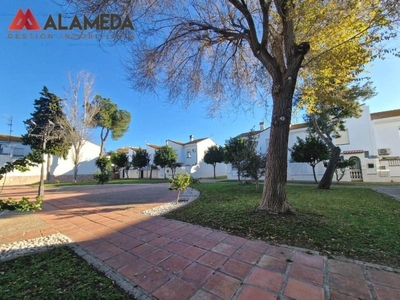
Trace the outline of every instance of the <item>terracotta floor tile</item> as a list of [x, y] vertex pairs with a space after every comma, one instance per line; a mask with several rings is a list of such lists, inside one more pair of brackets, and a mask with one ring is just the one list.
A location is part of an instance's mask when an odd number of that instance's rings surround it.
[[241, 280], [244, 280], [247, 276], [252, 268], [252, 265], [232, 259], [230, 259], [224, 264], [220, 270], [220, 271], [229, 275], [237, 278]]
[[344, 294], [355, 297], [363, 297], [365, 299], [369, 299], [371, 298], [369, 290], [367, 285], [365, 281], [363, 280], [347, 277], [332, 273], [330, 277], [330, 288]]
[[357, 264], [336, 260], [329, 260], [328, 263], [328, 271], [331, 273], [335, 273], [346, 276], [360, 279], [364, 279], [364, 276], [360, 265], [355, 265]]
[[198, 290], [190, 299], [191, 300], [221, 300], [221, 298], [206, 291], [202, 290]]
[[279, 247], [271, 245], [270, 245], [266, 251], [265, 254], [271, 256], [273, 256], [277, 258], [285, 260], [287, 259], [291, 259], [294, 253], [294, 251], [283, 247]]
[[138, 276], [137, 276], [135, 281], [138, 285], [146, 290], [151, 293], [152, 293], [162, 285], [172, 278], [172, 276], [167, 272], [161, 269], [157, 268], [152, 268], [146, 272]]
[[196, 260], [197, 259], [205, 253], [208, 251], [192, 246], [188, 246], [190, 247], [187, 247], [180, 252], [180, 255], [184, 257], [192, 260]]
[[163, 227], [159, 229], [154, 232], [156, 233], [163, 236], [170, 233], [174, 231], [175, 230], [165, 227]]
[[235, 236], [230, 235], [225, 239], [224, 238], [223, 242], [232, 246], [239, 247], [241, 247], [247, 240], [243, 238]]
[[242, 247], [242, 248], [250, 250], [261, 253], [264, 253], [267, 249], [269, 246], [266, 242], [260, 241], [254, 241], [248, 240]]
[[273, 300], [277, 299], [277, 295], [271, 293], [253, 286], [248, 285], [244, 285], [241, 290], [237, 298], [235, 299], [240, 300], [256, 300], [260, 299], [265, 300]]
[[285, 260], [276, 258], [271, 256], [263, 255], [257, 265], [260, 267], [276, 272], [283, 273], [285, 273], [288, 265], [288, 262]]
[[190, 298], [190, 296], [196, 289], [195, 287], [177, 278], [173, 278], [173, 279], [169, 281], [163, 285], [152, 294], [159, 299], [166, 300], [185, 300]]
[[400, 289], [400, 274], [396, 273], [393, 273], [381, 270], [372, 269], [368, 269], [367, 271], [369, 275], [371, 282], [390, 287], [398, 289]]
[[134, 237], [136, 238], [145, 234], [148, 234], [149, 232], [143, 229], [135, 227], [136, 228], [128, 233], [125, 233], [129, 236]]
[[175, 222], [172, 222], [169, 226], [168, 224], [168, 228], [170, 228], [174, 230], [180, 229], [181, 228], [187, 226], [187, 224], [182, 223], [174, 221]]
[[330, 292], [330, 300], [360, 300], [360, 298], [353, 297], [351, 296], [340, 293], [338, 291], [332, 290]]
[[155, 265], [160, 263], [169, 257], [173, 255], [168, 251], [161, 249], [156, 249], [156, 250], [142, 257], [146, 260]]
[[174, 241], [173, 241], [161, 247], [173, 253], [179, 254], [182, 250], [188, 247], [189, 245], [185, 243]]
[[251, 264], [255, 264], [257, 262], [261, 255], [260, 253], [249, 250], [243, 249], [239, 249], [233, 254], [232, 258], [234, 258]]
[[246, 280], [246, 283], [250, 283], [250, 284], [258, 286], [262, 288], [266, 288], [273, 291], [279, 292], [283, 282], [283, 275], [279, 273], [272, 272], [268, 270], [262, 269], [258, 267], [253, 267], [253, 271], [252, 269], [251, 274]]
[[201, 239], [202, 239], [201, 237], [191, 234], [187, 234], [185, 235], [181, 238], [180, 239], [181, 242], [184, 242], [189, 244], [193, 244], [200, 240]]
[[213, 269], [211, 269], [195, 262], [189, 266], [184, 270], [181, 272], [180, 277], [190, 283], [194, 284], [195, 286], [199, 286], [203, 284], [213, 273]]
[[125, 236], [126, 237], [122, 239], [110, 240], [110, 242], [124, 250], [130, 250], [143, 244], [145, 243], [136, 239], [136, 238]]
[[152, 245], [157, 247], [161, 247], [171, 242], [171, 239], [166, 238], [162, 236], [161, 236], [156, 239], [149, 241], [148, 243]]
[[208, 235], [207, 238], [213, 239], [221, 242], [223, 240], [229, 236], [228, 234], [222, 232], [216, 231], [214, 231]]
[[305, 253], [300, 252], [296, 252], [294, 256], [293, 257], [293, 262], [296, 262], [313, 267], [322, 269], [324, 264], [324, 257], [319, 255], [313, 255]]
[[232, 297], [236, 292], [239, 287], [240, 287], [241, 283], [240, 281], [232, 277], [225, 275], [221, 273], [217, 272], [212, 278], [208, 280], [206, 284], [204, 284], [203, 288], [208, 291], [224, 299], [231, 299]]
[[322, 270], [315, 268], [310, 267], [299, 263], [293, 263], [290, 269], [289, 277], [293, 277], [299, 279], [299, 280], [308, 282], [319, 285], [323, 285], [323, 274]]
[[324, 300], [324, 291], [322, 287], [318, 287], [307, 284], [294, 279], [289, 279], [284, 292], [284, 295], [297, 300]]
[[137, 277], [141, 274], [150, 270], [153, 266], [145, 261], [140, 259], [137, 259], [131, 263], [120, 268], [119, 270], [117, 271], [129, 279], [132, 280], [136, 281]]
[[124, 252], [111, 258], [105, 261], [105, 263], [115, 270], [117, 270], [124, 266], [129, 264], [136, 260], [137, 258], [136, 256], [127, 252]]
[[379, 300], [389, 300], [400, 299], [400, 285], [396, 287], [398, 288], [396, 289], [392, 288], [375, 284], [373, 284], [376, 294], [377, 295]]
[[160, 264], [158, 265], [161, 267], [165, 270], [175, 274], [178, 274], [190, 264], [193, 262], [180, 256], [174, 255], [164, 261]]
[[212, 252], [207, 252], [201, 257], [197, 260], [199, 262], [211, 268], [216, 269], [220, 267], [226, 262], [228, 258], [227, 256]]
[[212, 234], [212, 230], [205, 228], [200, 228], [192, 232], [193, 235], [195, 235], [199, 236], [204, 237], [210, 234], [211, 232]]
[[219, 243], [211, 249], [214, 252], [228, 256], [230, 256], [239, 248], [223, 243]]
[[151, 233], [143, 235], [142, 235], [136, 238], [144, 242], [148, 242], [152, 240], [156, 239], [160, 237], [161, 236], [155, 233]]
[[128, 251], [138, 256], [142, 256], [141, 257], [148, 254], [157, 249], [158, 248], [154, 246], [146, 243], [144, 244], [143, 244]]
[[202, 238], [200, 239], [194, 243], [195, 246], [208, 250], [212, 249], [212, 248], [218, 244], [218, 241], [217, 241], [210, 239], [206, 238]]

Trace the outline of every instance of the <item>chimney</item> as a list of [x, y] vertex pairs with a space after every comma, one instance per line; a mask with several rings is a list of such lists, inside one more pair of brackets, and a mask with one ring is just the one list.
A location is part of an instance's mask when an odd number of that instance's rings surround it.
[[194, 139], [194, 136], [192, 135], [189, 136], [190, 141], [191, 143]]
[[260, 130], [264, 130], [265, 128], [265, 124], [263, 121], [259, 123], [260, 127]]

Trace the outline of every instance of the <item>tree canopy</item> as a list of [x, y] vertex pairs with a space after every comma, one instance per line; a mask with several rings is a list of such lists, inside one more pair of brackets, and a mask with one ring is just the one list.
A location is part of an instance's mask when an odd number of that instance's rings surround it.
[[146, 167], [149, 163], [150, 159], [150, 155], [148, 153], [146, 149], [142, 149], [140, 148], [136, 150], [134, 155], [132, 158], [132, 165], [137, 168], [141, 168]]
[[329, 149], [325, 143], [318, 137], [314, 135], [308, 135], [305, 140], [301, 139], [302, 138], [297, 137], [297, 142], [292, 146], [291, 151], [291, 157], [294, 162], [305, 163], [309, 164], [312, 168], [313, 172], [313, 175], [315, 183], [319, 183], [318, 182], [315, 171], [315, 166], [319, 163], [325, 160], [329, 159], [330, 154]]
[[213, 166], [214, 172], [214, 178], [216, 178], [216, 170], [215, 170], [217, 162], [218, 163], [222, 163], [224, 160], [224, 150], [222, 146], [213, 145], [213, 146], [208, 147], [208, 149], [206, 150], [203, 158], [205, 163], [207, 164], [211, 164]]
[[128, 131], [131, 118], [131, 114], [127, 111], [118, 108], [117, 104], [113, 103], [110, 98], [104, 98], [97, 94], [95, 97], [96, 106], [100, 107], [94, 118], [96, 123], [97, 127], [101, 128], [100, 138], [101, 136], [100, 157], [103, 153], [105, 143], [111, 131], [111, 137], [114, 141], [120, 138]]
[[167, 167], [171, 167], [172, 169], [173, 165], [177, 162], [178, 157], [175, 151], [171, 146], [166, 145], [156, 150], [154, 155], [153, 162], [156, 165], [160, 166], [165, 169], [164, 170], [164, 177], [166, 177], [165, 168]]
[[[43, 126], [50, 121], [55, 124], [65, 124], [66, 120], [66, 116], [63, 110], [62, 99], [50, 92], [46, 86], [44, 86], [42, 92], [39, 94], [42, 96], [34, 101], [34, 107], [35, 111], [31, 114], [32, 118], [24, 122], [28, 128], [28, 133], [23, 135], [22, 134], [23, 145], [29, 145], [33, 149], [40, 151], [42, 151], [43, 139], [42, 135], [44, 132]], [[60, 156], [66, 158], [67, 155], [70, 148], [70, 143], [67, 137], [63, 134], [63, 129], [59, 127], [55, 127], [52, 131], [52, 135], [58, 137], [53, 139], [48, 139], [46, 143], [46, 152], [51, 154]], [[31, 119], [34, 122], [30, 122]]]

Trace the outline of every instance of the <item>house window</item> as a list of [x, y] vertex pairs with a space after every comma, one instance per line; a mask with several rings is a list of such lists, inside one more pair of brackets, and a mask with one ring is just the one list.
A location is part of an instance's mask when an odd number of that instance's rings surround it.
[[191, 152], [189, 149], [187, 152], [187, 158], [191, 158]]
[[375, 167], [373, 163], [368, 163], [368, 168], [373, 169]]

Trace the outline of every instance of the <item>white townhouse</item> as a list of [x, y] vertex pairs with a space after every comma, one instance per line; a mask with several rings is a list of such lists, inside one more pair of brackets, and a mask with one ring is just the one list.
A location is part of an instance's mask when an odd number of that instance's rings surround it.
[[[341, 148], [341, 155], [345, 159], [355, 159], [356, 165], [346, 171], [342, 181], [387, 182], [400, 182], [400, 109], [380, 112], [371, 114], [368, 106], [362, 105], [362, 115], [358, 118], [350, 118], [345, 121], [346, 130], [339, 133], [341, 137], [334, 140], [334, 143]], [[308, 164], [291, 162], [290, 153], [289, 149], [297, 142], [297, 136], [304, 140], [307, 135], [307, 124], [295, 124], [291, 126], [289, 135], [288, 154], [288, 180], [313, 180], [312, 169]], [[256, 135], [260, 152], [265, 154], [268, 150], [270, 128], [264, 129], [261, 122], [261, 129], [252, 133]], [[325, 171], [322, 161], [316, 167], [316, 174], [318, 179], [321, 179]], [[231, 169], [228, 165], [228, 179], [237, 179], [236, 171]], [[243, 137], [250, 134], [250, 132], [239, 135]]]
[[[176, 173], [189, 173], [192, 177], [197, 178], [213, 177], [213, 166], [205, 163], [204, 158], [205, 151], [211, 146], [216, 145], [216, 143], [209, 138], [194, 139], [193, 135], [189, 135], [189, 142], [181, 142], [170, 139], [166, 140], [166, 144], [174, 149], [178, 157], [177, 162], [180, 166], [176, 168]], [[129, 170], [129, 178], [150, 178], [150, 168], [146, 167], [141, 170]], [[159, 165], [157, 168], [152, 170], [152, 178], [162, 178], [166, 175], [168, 178], [172, 176], [172, 172], [170, 168], [161, 168]], [[151, 144], [146, 144], [146, 149], [150, 157], [150, 165], [153, 165], [153, 161], [155, 152], [163, 146]], [[216, 176], [225, 176], [227, 168], [226, 164], [222, 163], [216, 164]], [[135, 151], [132, 147], [128, 154], [129, 155], [133, 155]]]
[[[27, 155], [30, 151], [30, 146], [22, 144], [22, 139], [17, 136], [12, 136], [0, 134], [0, 167], [6, 163], [15, 161], [17, 159]], [[100, 150], [100, 146], [88, 141], [86, 141], [83, 147], [81, 158], [81, 162], [78, 169], [78, 181], [87, 180], [93, 180], [93, 174], [98, 170], [95, 164], [95, 160], [98, 158], [98, 154]], [[60, 181], [61, 182], [73, 181], [73, 172], [74, 166], [72, 158], [74, 150], [70, 149], [66, 160], [57, 156], [51, 156], [50, 163], [50, 182]], [[29, 171], [24, 172], [16, 171], [7, 174], [0, 182], [0, 184], [13, 185], [19, 185], [36, 183], [40, 181], [40, 175], [41, 165], [35, 167], [31, 167]], [[46, 158], [45, 164], [47, 167], [47, 156]]]

